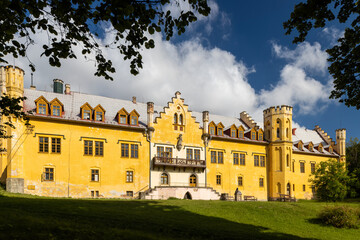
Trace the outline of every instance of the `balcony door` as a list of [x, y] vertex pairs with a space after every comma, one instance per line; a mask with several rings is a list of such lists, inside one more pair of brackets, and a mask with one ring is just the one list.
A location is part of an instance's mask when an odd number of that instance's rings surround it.
[[195, 174], [192, 174], [190, 177], [190, 181], [188, 182], [190, 182], [189, 186], [192, 187], [196, 187], [197, 185], [197, 178]]

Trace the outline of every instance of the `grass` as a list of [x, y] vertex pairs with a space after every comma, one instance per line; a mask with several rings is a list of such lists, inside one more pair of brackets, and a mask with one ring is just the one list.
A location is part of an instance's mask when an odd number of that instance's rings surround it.
[[332, 203], [321, 203], [313, 201], [302, 201], [295, 203], [265, 202], [238, 202], [175, 200], [168, 201], [114, 200], [87, 200], [48, 198], [17, 194], [11, 194], [0, 190], [0, 239], [155, 239], [308, 239], [359, 239], [360, 229], [342, 229], [321, 225], [316, 219], [318, 212], [327, 205], [346, 205], [354, 207], [360, 207], [360, 202]]

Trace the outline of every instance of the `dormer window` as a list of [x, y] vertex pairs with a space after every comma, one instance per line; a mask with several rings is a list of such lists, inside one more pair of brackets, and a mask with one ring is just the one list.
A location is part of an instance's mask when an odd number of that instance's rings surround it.
[[91, 106], [87, 103], [85, 103], [81, 108], [81, 115], [83, 120], [92, 120], [92, 112], [93, 110]]
[[41, 96], [35, 100], [36, 108], [36, 113], [38, 114], [47, 115], [48, 113], [48, 108], [49, 102], [42, 96]]
[[223, 134], [223, 129], [222, 128], [218, 128], [218, 135], [222, 136]]
[[329, 149], [329, 153], [332, 154], [333, 153], [333, 149], [330, 145]]
[[95, 114], [94, 118], [96, 121], [100, 121], [103, 122], [105, 118], [105, 110], [100, 104], [98, 105], [94, 108], [94, 113], [95, 111], [94, 116]]
[[86, 120], [90, 120], [91, 110], [83, 110], [83, 119]]
[[259, 133], [258, 139], [259, 141], [263, 141], [263, 133]]
[[215, 122], [214, 124], [214, 122], [210, 122], [209, 127], [209, 134], [211, 135], [215, 135], [216, 133], [215, 129], [216, 130]]
[[55, 116], [60, 116], [60, 113], [61, 109], [60, 111], [61, 107], [59, 106], [52, 106], [52, 115]]
[[60, 117], [62, 116], [63, 108], [63, 104], [56, 98], [54, 99], [50, 102], [51, 110], [51, 115], [54, 116]]
[[253, 131], [251, 133], [251, 140], [256, 140], [256, 133], [257, 132]]
[[96, 112], [95, 120], [98, 121], [103, 121], [103, 113], [101, 112]]
[[127, 111], [123, 108], [118, 112], [118, 123], [121, 124], [128, 124], [128, 115], [129, 115]]
[[38, 106], [38, 114], [44, 114], [45, 115], [46, 114], [46, 110], [47, 108], [46, 104], [39, 103]]
[[298, 144], [298, 148], [301, 152], [303, 149], [303, 147], [301, 143]]
[[323, 149], [320, 145], [319, 148], [319, 152], [323, 153], [321, 152], [323, 152]]
[[223, 136], [223, 129], [224, 127], [222, 123], [220, 122], [217, 126], [217, 135], [219, 136]]
[[238, 129], [238, 137], [240, 138], [244, 138], [244, 130], [243, 126], [240, 126]]
[[138, 120], [139, 114], [135, 111], [137, 110], [133, 110], [130, 114], [130, 124], [133, 125], [138, 125]]
[[231, 129], [231, 137], [234, 137], [235, 139], [236, 135], [236, 129]]

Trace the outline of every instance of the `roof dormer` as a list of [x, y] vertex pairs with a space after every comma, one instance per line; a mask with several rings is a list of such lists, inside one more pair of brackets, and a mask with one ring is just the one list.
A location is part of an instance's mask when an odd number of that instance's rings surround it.
[[140, 116], [138, 112], [134, 109], [134, 110], [130, 112], [129, 117], [131, 126], [132, 125], [138, 125], [138, 120], [139, 116]]
[[119, 110], [117, 114], [118, 116], [118, 123], [121, 124], [128, 124], [128, 118], [129, 114], [123, 107], [120, 111]]
[[307, 148], [310, 152], [313, 152], [314, 150], [314, 145], [310, 140], [310, 142], [306, 144]]
[[224, 135], [223, 131], [224, 129], [224, 125], [220, 122], [219, 124], [218, 122], [217, 129], [217, 135], [219, 136], [223, 136]]
[[317, 144], [314, 146], [316, 150], [320, 152], [321, 153], [323, 153], [323, 145], [324, 144], [320, 143], [318, 144]]
[[35, 100], [36, 108], [36, 112], [37, 114], [46, 115], [48, 114], [49, 106], [48, 108], [49, 103], [46, 99], [45, 97], [41, 96]]
[[238, 138], [242, 138], [243, 140], [244, 136], [244, 132], [245, 130], [243, 126], [241, 124], [240, 127], [238, 129]]
[[257, 131], [258, 133], [258, 139], [259, 141], [263, 141], [264, 139], [263, 135], [264, 137], [264, 133], [262, 129], [261, 128]]
[[303, 144], [302, 140], [300, 140], [294, 144], [301, 152], [303, 149]]
[[214, 122], [213, 121], [209, 123], [209, 134], [211, 135], [215, 135], [216, 131], [216, 126]]
[[99, 121], [104, 122], [105, 120], [105, 112], [106, 112], [104, 108], [99, 104], [94, 108], [93, 113], [94, 111], [94, 119], [95, 121]]
[[92, 117], [93, 109], [90, 105], [90, 104], [86, 102], [85, 104], [81, 106], [80, 110], [81, 114], [81, 118], [84, 120], [92, 120]]
[[236, 138], [237, 136], [237, 128], [234, 123], [230, 128], [229, 136], [233, 138]]
[[51, 116], [54, 116], [61, 117], [63, 112], [64, 112], [64, 106], [61, 102], [61, 101], [56, 98], [54, 99], [50, 102], [50, 112]]

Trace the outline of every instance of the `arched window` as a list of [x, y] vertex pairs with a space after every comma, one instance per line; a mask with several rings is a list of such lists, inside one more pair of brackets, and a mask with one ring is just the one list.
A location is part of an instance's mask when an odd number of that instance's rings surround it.
[[183, 116], [181, 113], [179, 116], [179, 124], [182, 125], [183, 125]]
[[286, 162], [288, 168], [290, 165], [289, 153], [288, 155], [287, 153]]
[[286, 128], [286, 137], [289, 138], [289, 130], [290, 129]]
[[288, 183], [287, 186], [287, 194], [290, 195], [291, 187], [290, 183]]
[[176, 112], [174, 115], [174, 124], [177, 124], [178, 122], [178, 116]]
[[277, 138], [281, 138], [281, 132], [280, 134], [281, 124], [281, 120], [279, 119], [277, 119], [276, 124], [276, 134]]
[[168, 185], [169, 183], [169, 178], [167, 173], [162, 173], [161, 176], [161, 184], [164, 185]]

